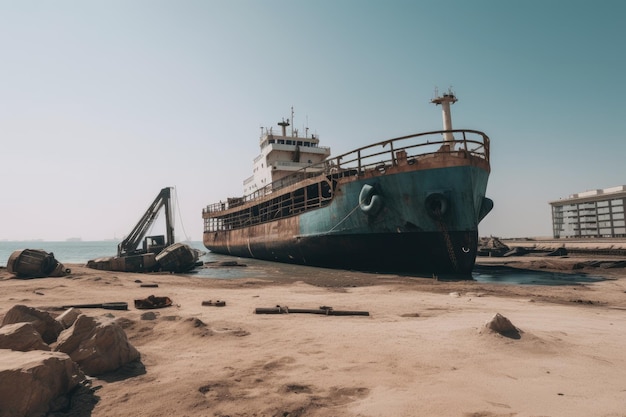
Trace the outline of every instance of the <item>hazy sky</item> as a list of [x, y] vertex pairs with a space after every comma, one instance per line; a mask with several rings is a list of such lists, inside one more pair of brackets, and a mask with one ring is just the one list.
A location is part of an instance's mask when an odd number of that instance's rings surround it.
[[259, 153], [260, 126], [273, 126], [295, 109], [295, 128], [309, 127], [335, 155], [388, 138], [441, 128], [440, 108], [429, 103], [435, 89], [453, 88], [459, 100], [452, 108], [453, 127], [483, 130], [492, 140], [492, 172], [486, 194], [496, 202], [493, 212], [480, 224], [479, 234], [506, 237], [551, 235], [549, 202], [577, 192], [626, 184], [626, 1], [379, 0], [196, 0], [30, 1], [0, 0], [0, 189], [0, 239], [99, 240], [127, 235], [162, 187], [177, 187], [177, 237], [202, 238], [201, 208], [212, 202], [243, 194], [243, 180], [251, 175], [253, 158]]

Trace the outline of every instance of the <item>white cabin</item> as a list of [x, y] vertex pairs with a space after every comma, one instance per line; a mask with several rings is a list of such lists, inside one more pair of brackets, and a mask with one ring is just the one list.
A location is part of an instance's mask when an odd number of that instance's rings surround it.
[[281, 134], [275, 134], [272, 128], [262, 128], [260, 143], [261, 154], [254, 159], [253, 175], [244, 181], [244, 195], [249, 195], [259, 191], [266, 193], [271, 192], [270, 184], [287, 176], [309, 165], [324, 161], [330, 154], [330, 147], [319, 147], [319, 136], [313, 134], [309, 136], [307, 127], [304, 137], [298, 136], [298, 131], [292, 128], [288, 136], [286, 127], [291, 126], [288, 119], [277, 124], [282, 127]]

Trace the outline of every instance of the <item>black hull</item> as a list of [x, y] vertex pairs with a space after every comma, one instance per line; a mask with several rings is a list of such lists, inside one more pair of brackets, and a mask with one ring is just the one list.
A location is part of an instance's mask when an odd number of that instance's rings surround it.
[[208, 249], [215, 253], [287, 263], [323, 267], [375, 272], [406, 273], [441, 277], [452, 276], [462, 279], [470, 279], [475, 262], [477, 247], [477, 231], [440, 233], [435, 232], [346, 235], [324, 235], [308, 237], [300, 237], [290, 241], [276, 242], [250, 243], [246, 246], [241, 245], [226, 247], [204, 244]]

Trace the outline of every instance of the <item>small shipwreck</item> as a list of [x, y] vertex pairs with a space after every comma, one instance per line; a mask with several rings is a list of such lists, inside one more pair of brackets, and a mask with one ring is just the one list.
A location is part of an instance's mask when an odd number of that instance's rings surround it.
[[[203, 264], [198, 258], [204, 253], [183, 243], [175, 243], [171, 204], [171, 187], [166, 187], [161, 190], [158, 195], [128, 236], [118, 244], [117, 256], [99, 258], [88, 261], [86, 266], [93, 269], [127, 272], [146, 272], [167, 271], [177, 273], [190, 271]], [[147, 232], [151, 228], [161, 209], [165, 210], [166, 235], [146, 236]]]
[[55, 277], [62, 277], [72, 272], [56, 259], [53, 254], [40, 249], [21, 249], [13, 252], [10, 256], [7, 263], [7, 268], [8, 272], [20, 278], [32, 278]]

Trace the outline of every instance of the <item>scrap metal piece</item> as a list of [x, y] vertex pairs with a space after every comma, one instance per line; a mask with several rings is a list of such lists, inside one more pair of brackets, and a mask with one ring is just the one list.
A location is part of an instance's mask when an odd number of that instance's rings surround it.
[[202, 301], [202, 306], [213, 306], [222, 307], [226, 305], [226, 302], [222, 300], [216, 300], [215, 302], [211, 300], [207, 300], [209, 301]]
[[57, 277], [63, 276], [70, 273], [70, 269], [64, 267], [64, 265], [56, 260], [53, 253], [38, 249], [24, 249], [15, 251], [11, 254], [7, 262], [7, 268], [8, 272], [13, 274], [20, 278], [28, 278]]
[[169, 297], [158, 297], [151, 295], [144, 299], [135, 299], [134, 302], [135, 308], [140, 309], [151, 309], [162, 308], [172, 306], [173, 302]]
[[76, 308], [99, 308], [113, 310], [128, 310], [128, 302], [109, 302], [107, 303], [81, 304], [68, 305], [62, 306], [63, 309]]
[[256, 308], [255, 311], [256, 314], [280, 314], [299, 313], [318, 314], [322, 315], [343, 316], [354, 315], [365, 316], [369, 316], [369, 312], [367, 311], [334, 310], [332, 307], [326, 306], [321, 306], [317, 309], [292, 309], [285, 306], [276, 305], [276, 307], [268, 308]]

